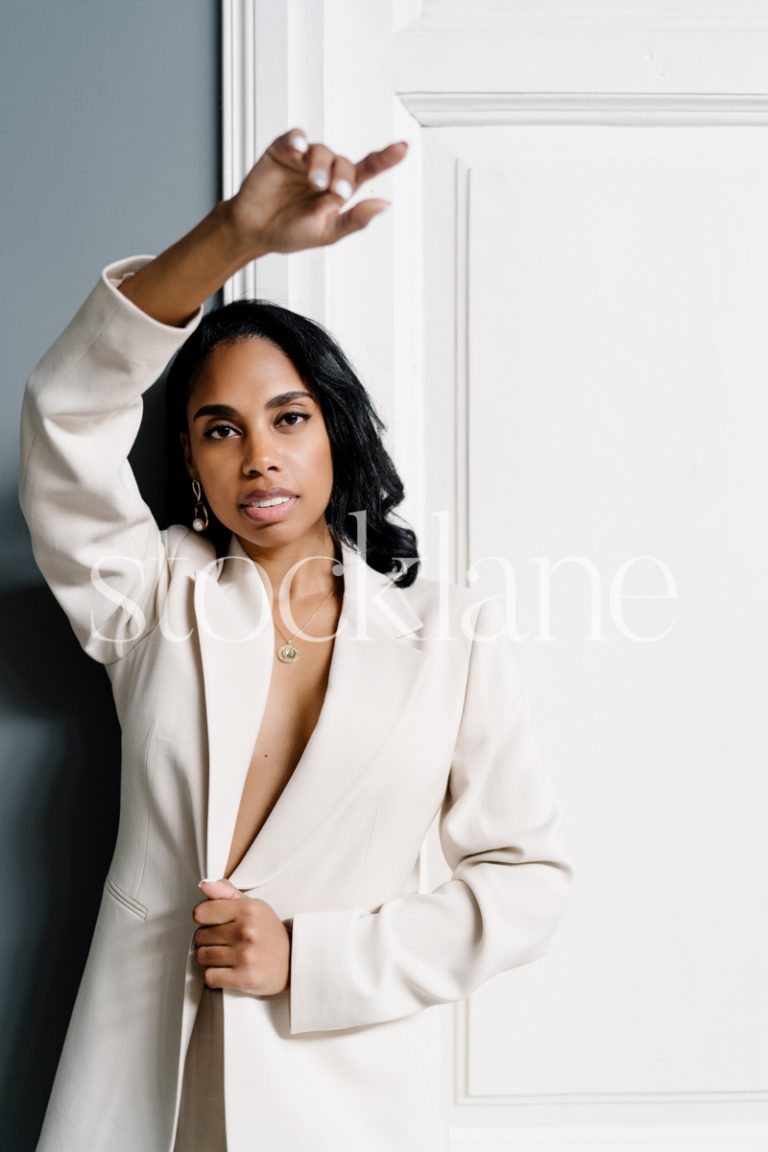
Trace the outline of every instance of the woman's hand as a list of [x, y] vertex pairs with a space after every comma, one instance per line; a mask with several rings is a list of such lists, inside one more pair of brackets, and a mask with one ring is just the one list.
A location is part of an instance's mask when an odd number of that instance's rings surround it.
[[269, 996], [285, 991], [290, 985], [291, 940], [287, 929], [269, 904], [261, 900], [244, 897], [228, 880], [202, 881], [200, 887], [207, 899], [195, 906], [192, 917], [200, 926], [194, 934], [197, 961], [204, 969], [204, 981], [209, 988], [229, 988], [260, 996]]
[[366, 198], [344, 212], [344, 204], [365, 182], [399, 163], [407, 153], [407, 143], [402, 141], [369, 153], [356, 164], [321, 143], [308, 143], [301, 129], [292, 129], [274, 140], [247, 175], [238, 193], [227, 203], [231, 223], [236, 235], [248, 250], [259, 253], [276, 252], [286, 253], [330, 244], [364, 227], [390, 203], [386, 199]]
[[[296, 139], [303, 139], [301, 130], [293, 129], [274, 140], [248, 174], [236, 196], [221, 202], [187, 234], [120, 284], [119, 290], [144, 312], [165, 325], [183, 326], [193, 318], [200, 305], [242, 267], [269, 252], [291, 252], [330, 244], [365, 227], [375, 215], [384, 210], [389, 201], [375, 198], [364, 200], [343, 212], [344, 203], [363, 183], [404, 159], [407, 142], [394, 143], [379, 151], [371, 152], [356, 164], [319, 143], [308, 144], [304, 153], [295, 147]], [[324, 173], [328, 182], [322, 190], [310, 178], [315, 171]], [[338, 191], [338, 180], [346, 180], [351, 189], [346, 196]]]

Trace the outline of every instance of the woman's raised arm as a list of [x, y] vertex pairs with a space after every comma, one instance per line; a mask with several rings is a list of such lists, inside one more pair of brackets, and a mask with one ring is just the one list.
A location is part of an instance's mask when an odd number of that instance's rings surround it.
[[[405, 154], [406, 144], [392, 144], [355, 164], [321, 144], [307, 144], [295, 128], [274, 141], [250, 171], [235, 197], [218, 205], [193, 230], [159, 256], [133, 258], [110, 264], [72, 321], [39, 362], [28, 381], [22, 405], [19, 499], [29, 527], [35, 559], [88, 654], [108, 664], [128, 653], [160, 620], [172, 562], [188, 531], [160, 530], [136, 483], [128, 458], [142, 419], [142, 397], [202, 318], [202, 303], [237, 270], [266, 252], [289, 252], [330, 244], [364, 227], [388, 202], [369, 198], [342, 212], [346, 200], [367, 180], [397, 163]], [[324, 173], [323, 188], [313, 181], [314, 172]]]
[[406, 154], [407, 142], [394, 143], [354, 163], [320, 143], [308, 143], [300, 129], [292, 129], [274, 140], [248, 174], [235, 197], [221, 202], [194, 229], [124, 282], [119, 290], [157, 321], [181, 327], [194, 315], [201, 303], [219, 289], [229, 277], [256, 258], [271, 252], [287, 253], [331, 244], [364, 227], [389, 204], [386, 200], [374, 198], [363, 200], [344, 212], [345, 202], [368, 180], [398, 163]]

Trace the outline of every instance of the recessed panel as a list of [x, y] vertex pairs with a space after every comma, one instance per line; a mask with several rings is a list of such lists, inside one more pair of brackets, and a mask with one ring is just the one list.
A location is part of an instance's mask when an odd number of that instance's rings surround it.
[[467, 1052], [470, 1095], [514, 1097], [520, 1094], [718, 1094], [768, 1092], [768, 939], [764, 912], [768, 875], [768, 711], [764, 701], [768, 660], [768, 542], [765, 506], [768, 480], [768, 131], [760, 127], [726, 138], [720, 129], [659, 129], [634, 133], [594, 129], [559, 131], [569, 144], [559, 158], [551, 130], [540, 156], [526, 145], [538, 131], [509, 130], [509, 150], [468, 166], [467, 279], [459, 288], [467, 325], [466, 434], [468, 550], [483, 589], [509, 592], [518, 656], [532, 699], [534, 723], [564, 809], [577, 874], [572, 905], [545, 958], [494, 979], [472, 997]]

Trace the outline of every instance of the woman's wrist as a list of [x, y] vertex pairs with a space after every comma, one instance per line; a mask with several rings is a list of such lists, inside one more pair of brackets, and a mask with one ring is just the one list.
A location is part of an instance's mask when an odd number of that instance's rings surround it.
[[222, 242], [230, 260], [237, 263], [237, 270], [256, 259], [269, 253], [269, 249], [262, 244], [258, 235], [251, 233], [244, 233], [237, 219], [236, 195], [231, 198], [220, 201], [213, 210], [212, 215], [221, 234]]
[[253, 260], [267, 253], [267, 249], [259, 244], [257, 237], [243, 235], [232, 219], [232, 201], [222, 200], [187, 234], [121, 284], [119, 290], [141, 309], [160, 322], [172, 326], [182, 327], [192, 319], [202, 303], [221, 288], [230, 277]]

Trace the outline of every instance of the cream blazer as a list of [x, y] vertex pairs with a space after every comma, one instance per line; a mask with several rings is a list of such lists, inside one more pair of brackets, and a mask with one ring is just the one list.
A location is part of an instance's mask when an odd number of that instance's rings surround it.
[[[478, 601], [467, 588], [421, 577], [405, 590], [368, 566], [357, 549], [343, 546], [344, 601], [321, 715], [298, 766], [232, 879], [245, 895], [266, 900], [293, 928], [291, 989], [270, 998], [224, 990], [224, 1079], [228, 1152], [434, 1152], [449, 1146], [440, 1080], [439, 1015], [428, 1008], [464, 997], [494, 975], [544, 954], [569, 900], [573, 870], [563, 839], [559, 806], [531, 729], [530, 710], [500, 600]], [[183, 525], [159, 531], [126, 459], [142, 418], [142, 395], [199, 322], [203, 310], [182, 329], [157, 323], [116, 290], [121, 278], [152, 257], [136, 257], [109, 265], [73, 320], [33, 371], [23, 398], [20, 498], [39, 566], [87, 654], [105, 666], [122, 728], [122, 775], [119, 831], [91, 946], [44, 1122], [38, 1152], [172, 1152], [184, 1061], [203, 986], [192, 945], [199, 879], [223, 875], [247, 769], [266, 701], [276, 641], [265, 580], [234, 537], [227, 558], [216, 561], [211, 544]], [[430, 893], [418, 891], [418, 861], [425, 834], [439, 815], [440, 842], [453, 876]]]

